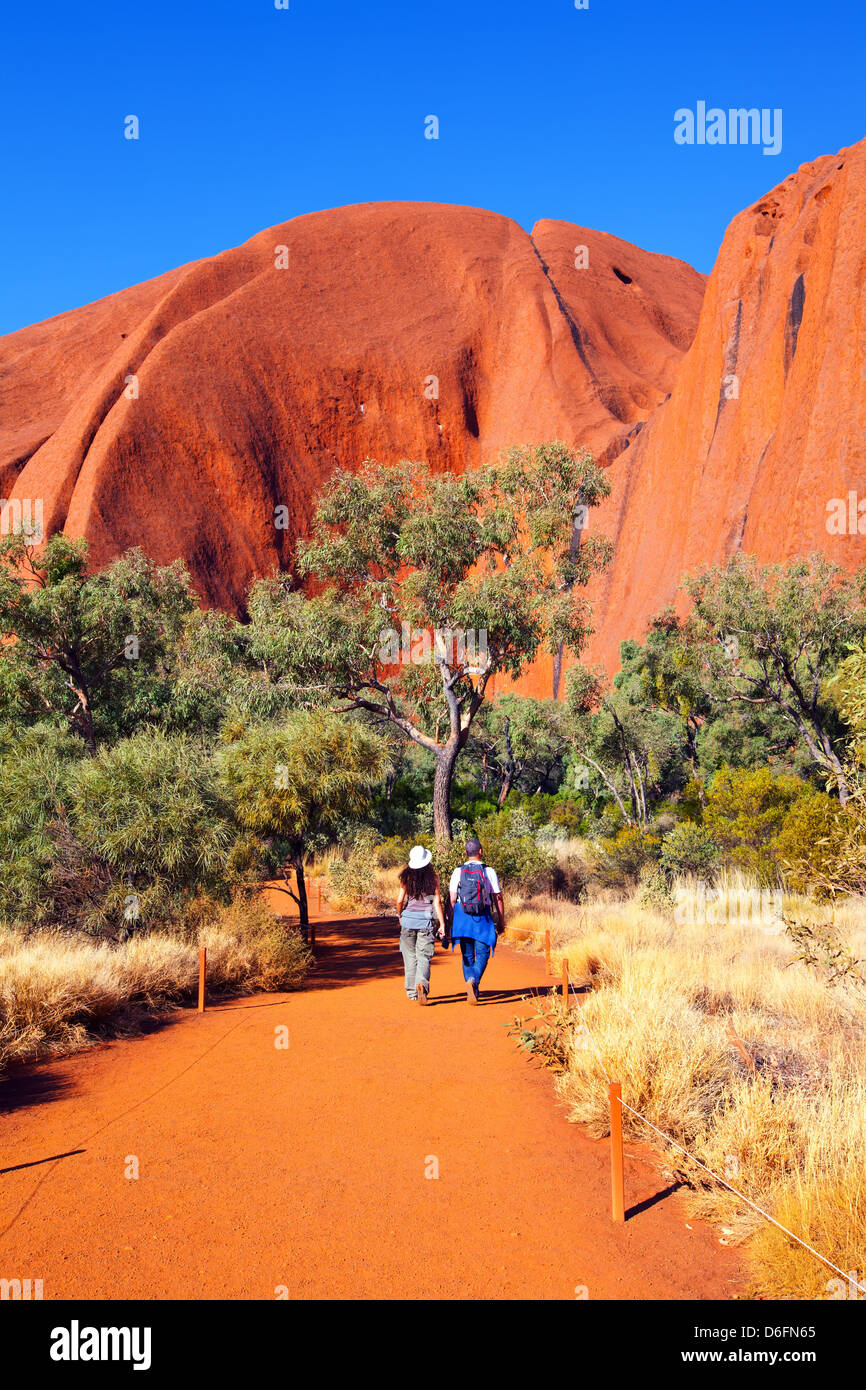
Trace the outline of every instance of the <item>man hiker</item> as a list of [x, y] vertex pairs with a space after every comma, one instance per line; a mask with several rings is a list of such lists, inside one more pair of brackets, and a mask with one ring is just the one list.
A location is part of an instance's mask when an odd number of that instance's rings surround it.
[[466, 861], [452, 872], [449, 887], [453, 916], [451, 931], [452, 943], [459, 940], [462, 956], [464, 977], [467, 987], [467, 1003], [476, 1004], [479, 997], [479, 984], [495, 946], [497, 937], [505, 929], [502, 893], [496, 871], [483, 863], [481, 842], [473, 836], [465, 844]]

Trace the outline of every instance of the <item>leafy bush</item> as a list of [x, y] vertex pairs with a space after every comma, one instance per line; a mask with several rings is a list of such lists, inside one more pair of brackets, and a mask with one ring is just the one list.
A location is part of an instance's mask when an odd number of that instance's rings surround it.
[[407, 863], [411, 843], [407, 838], [397, 835], [392, 835], [379, 843], [374, 850], [375, 859], [380, 868], [386, 869], [402, 867]]
[[[505, 810], [479, 821], [470, 829], [481, 841], [484, 861], [496, 869], [504, 889], [530, 892], [542, 885], [552, 871], [555, 861], [552, 851], [539, 845], [531, 829], [529, 818], [519, 810]], [[461, 843], [455, 863], [463, 862], [463, 847]]]
[[[212, 759], [196, 740], [147, 729], [78, 764], [70, 786], [68, 824], [56, 838], [56, 856], [52, 870], [53, 920], [64, 925], [94, 931], [117, 931], [125, 922], [146, 927], [169, 924], [186, 903], [205, 891], [226, 898], [230, 887], [229, 861], [236, 834], [229, 806], [221, 793]], [[101, 877], [100, 892], [95, 896], [87, 891], [88, 881]]]
[[603, 882], [610, 886], [625, 886], [637, 883], [644, 867], [657, 859], [660, 852], [661, 843], [658, 837], [647, 833], [637, 826], [623, 827], [615, 836], [600, 840], [597, 856], [596, 869]]
[[774, 849], [788, 886], [792, 891], [810, 893], [822, 898], [832, 891], [832, 885], [837, 884], [840, 891], [863, 891], [866, 886], [866, 853], [861, 854], [859, 871], [851, 875], [846, 860], [851, 860], [850, 848], [857, 840], [866, 852], [866, 827], [859, 819], [856, 807], [843, 808], [837, 799], [815, 790], [798, 798], [789, 811], [774, 842]]
[[728, 864], [742, 867], [756, 874], [763, 883], [772, 883], [778, 878], [779, 866], [773, 843], [795, 801], [810, 789], [801, 779], [788, 775], [774, 776], [769, 768], [735, 769], [726, 767], [715, 774], [707, 792], [703, 818], [704, 824], [714, 842], [720, 847]]
[[575, 836], [583, 832], [586, 818], [584, 809], [578, 802], [565, 798], [554, 800], [550, 810], [550, 823], [555, 826], [560, 827], [570, 836]]
[[641, 871], [639, 884], [638, 899], [641, 906], [664, 916], [671, 916], [675, 908], [675, 900], [670, 881], [665, 870], [660, 862], [653, 862], [645, 865]]
[[[328, 867], [329, 898], [339, 909], [378, 903], [380, 895], [377, 888], [373, 871], [377, 864], [383, 866], [379, 857], [381, 846], [372, 830], [365, 827], [356, 834], [348, 854], [331, 860]], [[395, 867], [407, 861], [409, 848], [395, 836], [388, 841], [393, 862], [387, 867]]]
[[680, 874], [709, 879], [719, 856], [719, 849], [704, 826], [687, 820], [676, 826], [664, 839], [661, 852], [661, 863], [665, 871], [670, 875]]
[[208, 948], [208, 986], [225, 992], [284, 991], [299, 987], [305, 979], [313, 959], [298, 928], [276, 916], [260, 894], [255, 891], [241, 891], [227, 904], [215, 905], [208, 921], [199, 932], [199, 942]]
[[54, 833], [67, 811], [75, 763], [85, 755], [85, 743], [55, 726], [41, 724], [28, 729], [5, 726], [0, 731], [0, 781], [4, 790], [0, 803], [0, 919], [13, 924], [30, 925], [49, 920], [51, 913], [49, 879], [56, 856]]

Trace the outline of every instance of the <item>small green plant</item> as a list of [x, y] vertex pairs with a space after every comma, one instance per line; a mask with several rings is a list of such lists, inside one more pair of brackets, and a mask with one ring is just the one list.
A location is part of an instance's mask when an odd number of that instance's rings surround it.
[[670, 881], [661, 863], [649, 863], [642, 869], [639, 883], [638, 900], [641, 906], [648, 910], [653, 911], [665, 916], [673, 915], [676, 904]]
[[556, 990], [551, 990], [538, 999], [538, 1013], [527, 1019], [515, 1018], [511, 1024], [506, 1026], [510, 1036], [515, 1038], [518, 1046], [524, 1053], [538, 1057], [544, 1065], [558, 1072], [566, 1072], [569, 1052], [569, 1042], [573, 1021], [571, 1013]]
[[705, 827], [688, 820], [675, 826], [664, 839], [661, 851], [661, 864], [669, 876], [684, 875], [709, 879], [719, 856], [718, 847]]

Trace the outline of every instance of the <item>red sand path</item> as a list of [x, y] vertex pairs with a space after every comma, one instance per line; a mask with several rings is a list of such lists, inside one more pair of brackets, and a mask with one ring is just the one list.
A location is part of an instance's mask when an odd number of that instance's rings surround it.
[[[181, 1011], [143, 1037], [107, 1043], [76, 1057], [23, 1070], [4, 1082], [0, 1190], [0, 1276], [44, 1279], [44, 1298], [273, 1298], [279, 1285], [295, 1298], [491, 1298], [572, 1299], [581, 1285], [591, 1298], [720, 1298], [736, 1293], [741, 1277], [739, 1261], [706, 1226], [687, 1227], [683, 1205], [645, 1158], [632, 1154], [626, 1163], [627, 1209], [651, 1202], [618, 1228], [610, 1222], [608, 1145], [587, 1139], [553, 1099], [550, 1075], [520, 1055], [504, 1026], [527, 1007], [519, 996], [545, 983], [543, 962], [500, 947], [486, 977], [487, 996], [476, 1009], [466, 1005], [458, 959], [436, 949], [430, 1006], [409, 1004], [403, 990], [394, 920], [322, 921], [317, 970], [304, 992], [227, 1002], [204, 1013]], [[128, 1155], [139, 1157], [139, 1180], [123, 1176]], [[289, 1050], [275, 1048], [275, 1028], [289, 1028]], [[439, 1179], [424, 1178], [430, 1155], [438, 1159]]]

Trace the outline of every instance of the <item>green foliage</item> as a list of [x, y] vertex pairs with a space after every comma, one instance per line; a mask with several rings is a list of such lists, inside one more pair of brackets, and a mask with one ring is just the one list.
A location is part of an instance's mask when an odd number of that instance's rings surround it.
[[687, 820], [674, 827], [663, 841], [661, 852], [661, 865], [669, 875], [680, 875], [709, 879], [719, 858], [719, 848], [705, 826]]
[[568, 729], [575, 760], [588, 768], [590, 780], [595, 777], [615, 800], [623, 820], [630, 825], [647, 829], [653, 800], [681, 782], [686, 744], [681, 720], [677, 716], [648, 702], [640, 648], [634, 643], [622, 643], [622, 651], [626, 664], [609, 687], [602, 672], [575, 666], [567, 676]]
[[[368, 808], [373, 790], [388, 774], [390, 763], [387, 746], [377, 734], [360, 723], [323, 711], [294, 713], [278, 725], [252, 725], [224, 748], [222, 758], [225, 782], [239, 824], [259, 838], [274, 870], [282, 863], [286, 848], [301, 883], [305, 859], [323, 846], [347, 817], [359, 817]], [[307, 919], [306, 905], [300, 890], [297, 896], [304, 925]]]
[[582, 807], [576, 802], [566, 797], [562, 797], [555, 800], [550, 807], [549, 818], [551, 824], [564, 832], [569, 836], [578, 836], [584, 832], [586, 824], [586, 818]]
[[58, 534], [51, 538], [39, 556], [23, 535], [8, 536], [0, 544], [0, 717], [25, 724], [45, 720], [47, 714], [68, 725], [94, 752], [99, 742], [128, 733], [143, 723], [158, 719], [171, 700], [174, 654], [183, 625], [196, 606], [188, 574], [181, 562], [160, 570], [137, 549], [129, 550], [100, 572], [87, 573], [88, 543]]
[[703, 685], [715, 706], [756, 704], [773, 710], [784, 720], [820, 772], [834, 781], [844, 801], [850, 790], [836, 744], [841, 732], [837, 713], [826, 693], [827, 681], [852, 644], [866, 633], [866, 569], [850, 579], [820, 555], [782, 565], [759, 566], [754, 558], [737, 553], [724, 568], [709, 568], [687, 581], [686, 587], [695, 607], [682, 636], [700, 663]]
[[642, 906], [663, 916], [672, 916], [676, 906], [670, 880], [665, 867], [661, 862], [649, 862], [643, 866], [640, 873], [638, 899]]
[[[537, 842], [528, 819], [519, 812], [505, 810], [479, 820], [468, 829], [478, 837], [482, 845], [484, 861], [496, 870], [504, 887], [528, 893], [540, 887], [550, 877], [556, 858], [551, 851]], [[463, 863], [462, 845], [455, 862]]]
[[[412, 844], [420, 844], [431, 850], [433, 867], [439, 875], [445, 895], [452, 870], [465, 861], [464, 845], [469, 835], [477, 835], [482, 845], [484, 862], [496, 869], [504, 890], [530, 892], [549, 882], [557, 861], [551, 851], [537, 842], [528, 818], [519, 811], [504, 810], [481, 818], [469, 824], [456, 824], [454, 841], [438, 840], [429, 832], [410, 837], [392, 837], [380, 842], [375, 851], [376, 860], [383, 868], [406, 864]], [[568, 882], [574, 884], [576, 874], [572, 874]]]
[[635, 885], [639, 880], [643, 869], [659, 858], [661, 843], [658, 837], [646, 832], [638, 826], [625, 826], [611, 838], [602, 838], [598, 844], [596, 869], [602, 881], [611, 886]]
[[[374, 831], [368, 827], [362, 827], [355, 835], [346, 855], [332, 859], [328, 866], [329, 896], [338, 905], [341, 901], [349, 905], [376, 904], [378, 900], [373, 870], [377, 864], [383, 866], [380, 854], [381, 845]], [[396, 863], [405, 864], [407, 858], [400, 858]]]
[[827, 685], [827, 696], [850, 730], [851, 738], [849, 753], [850, 764], [849, 775], [853, 785], [863, 784], [866, 761], [866, 639], [862, 639], [860, 645], [852, 646], [847, 656], [840, 663]]
[[861, 892], [866, 890], [866, 830], [859, 801], [842, 808], [836, 798], [811, 789], [792, 804], [774, 841], [774, 851], [789, 888], [796, 892], [809, 893], [821, 899], [838, 891]]
[[23, 731], [14, 742], [4, 735], [1, 768], [8, 794], [0, 811], [0, 915], [4, 920], [26, 926], [43, 923], [111, 935], [179, 923], [195, 898], [205, 893], [225, 897], [233, 880], [231, 855], [237, 836], [228, 805], [220, 793], [211, 759], [199, 743], [150, 729], [88, 757], [82, 741], [57, 728], [42, 725]]
[[402, 867], [408, 863], [408, 855], [412, 845], [407, 837], [396, 835], [385, 838], [376, 845], [374, 851], [376, 863], [383, 869]]
[[4, 790], [0, 803], [0, 920], [19, 925], [36, 925], [49, 917], [51, 897], [47, 885], [57, 852], [52, 831], [65, 817], [76, 761], [86, 756], [83, 742], [57, 726], [41, 724], [17, 728], [7, 725], [0, 729], [0, 781]]
[[[237, 834], [228, 802], [220, 786], [212, 756], [191, 738], [146, 730], [76, 764], [69, 791], [67, 822], [58, 835], [51, 879], [54, 919], [92, 931], [164, 925], [201, 893], [227, 897], [233, 878], [229, 862]], [[95, 899], [85, 891], [89, 883], [101, 889]]]
[[792, 776], [775, 776], [766, 766], [753, 769], [722, 769], [714, 775], [709, 787], [704, 808], [704, 825], [712, 840], [719, 846], [727, 863], [752, 871], [763, 883], [774, 884], [779, 876], [779, 862], [774, 843], [794, 803], [809, 790], [807, 784]]
[[[434, 757], [439, 788], [436, 833], [450, 837], [449, 793], [454, 768], [495, 673], [517, 677], [542, 648], [579, 650], [588, 635], [588, 608], [577, 592], [608, 559], [609, 544], [594, 537], [577, 547], [572, 543], [575, 508], [594, 505], [610, 491], [608, 481], [587, 455], [576, 455], [560, 443], [509, 451], [499, 464], [464, 474], [434, 473], [426, 464], [381, 465], [369, 460], [357, 473], [337, 470], [319, 500], [310, 539], [299, 546], [298, 570], [320, 584], [311, 598], [293, 590], [285, 577], [261, 581], [250, 594], [251, 649], [259, 650], [270, 677], [290, 689], [322, 692], [399, 729]], [[403, 630], [410, 636], [409, 661], [403, 649]]]
[[564, 756], [566, 752], [564, 711], [562, 703], [554, 700], [541, 700], [513, 694], [507, 694], [484, 706], [473, 725], [469, 754], [475, 754], [487, 775], [495, 777], [498, 784], [498, 801], [502, 805], [514, 787], [530, 793], [541, 787], [555, 789], [561, 780]]

